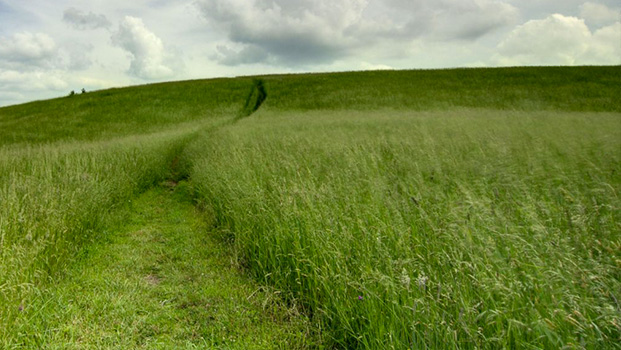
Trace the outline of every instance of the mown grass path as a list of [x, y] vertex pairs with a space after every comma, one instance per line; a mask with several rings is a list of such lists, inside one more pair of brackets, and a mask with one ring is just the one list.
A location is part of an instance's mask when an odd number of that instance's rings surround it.
[[54, 289], [41, 298], [41, 312], [28, 325], [36, 329], [24, 330], [25, 345], [48, 349], [249, 349], [298, 348], [304, 343], [305, 325], [301, 318], [278, 301], [277, 295], [257, 286], [232, 265], [228, 247], [208, 235], [210, 228], [203, 213], [199, 213], [190, 200], [188, 185], [183, 182], [150, 190], [132, 202], [126, 220], [105, 242], [97, 243]]

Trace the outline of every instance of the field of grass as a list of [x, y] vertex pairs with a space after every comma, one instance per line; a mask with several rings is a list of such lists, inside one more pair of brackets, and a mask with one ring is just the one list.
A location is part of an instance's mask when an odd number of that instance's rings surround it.
[[621, 72], [619, 66], [609, 67], [581, 67], [577, 68], [559, 67], [524, 67], [496, 69], [474, 69], [387, 71], [279, 76], [265, 76], [264, 80], [268, 97], [262, 109], [273, 111], [345, 110], [356, 110], [365, 111], [381, 109], [414, 110], [448, 110], [456, 108], [482, 108], [506, 110], [545, 111], [574, 111], [621, 112], [621, 101], [618, 97]]
[[111, 211], [128, 199], [166, 177], [176, 148], [180, 146], [186, 136], [182, 132], [120, 139], [111, 143], [102, 142], [30, 147], [5, 151], [0, 150], [0, 315], [0, 336], [6, 336], [5, 332], [43, 285], [56, 273], [63, 270], [64, 263], [80, 252], [83, 247], [103, 233]]
[[305, 318], [282, 304], [272, 289], [259, 287], [245, 274], [231, 265], [225, 244], [206, 234], [210, 231], [210, 226], [200, 211], [196, 209], [187, 193], [189, 188], [186, 182], [174, 183], [168, 180], [164, 186], [157, 186], [136, 197], [124, 207], [122, 218], [116, 225], [108, 226], [107, 234], [89, 247], [83, 259], [69, 269], [62, 280], [43, 291], [45, 298], [33, 299], [24, 311], [28, 318], [19, 317], [13, 327], [20, 333], [30, 335], [21, 339], [21, 347], [32, 349], [193, 349], [199, 348], [256, 349], [276, 349], [291, 346], [303, 348]]
[[202, 122], [211, 122], [215, 119], [227, 118], [238, 113], [244, 100], [252, 89], [252, 79], [218, 79], [157, 84], [99, 91], [46, 101], [39, 101], [16, 106], [0, 108], [0, 146], [7, 145], [24, 144], [28, 145], [72, 140], [83, 141], [106, 140], [123, 136], [159, 132], [181, 127], [186, 127]]
[[[160, 84], [98, 92], [0, 109], [0, 347], [20, 348], [41, 339], [36, 321], [59, 314], [47, 306], [59, 297], [54, 288], [73, 290], [70, 276], [79, 275], [90, 256], [97, 256], [116, 222], [122, 220], [125, 203], [164, 180], [187, 178], [191, 196], [211, 226], [203, 233], [222, 242], [235, 265], [310, 320], [309, 338], [288, 346], [373, 349], [382, 348], [621, 348], [621, 100], [621, 67], [578, 67], [574, 68], [521, 68], [319, 74], [228, 79]], [[216, 344], [204, 339], [195, 346], [233, 347], [231, 343]], [[271, 331], [261, 339], [288, 337], [287, 332]], [[97, 291], [83, 297], [97, 299]], [[133, 344], [127, 338], [116, 343]]]
[[460, 110], [447, 112], [307, 112], [273, 116], [262, 112], [236, 125], [224, 128], [194, 143], [187, 152], [195, 160], [191, 176], [207, 206], [212, 209], [223, 237], [233, 240], [241, 260], [256, 279], [290, 293], [290, 298], [300, 301], [328, 335], [330, 343], [347, 348], [519, 348], [526, 347], [559, 348], [567, 346], [594, 348], [618, 344], [620, 319], [616, 300], [621, 289], [619, 173], [621, 142], [620, 115], [546, 112], [506, 112], [491, 110]]
[[211, 128], [226, 122], [239, 113], [238, 100], [243, 100], [251, 90], [251, 81], [214, 80], [135, 87], [122, 90], [113, 89], [0, 109], [0, 348], [4, 348], [2, 340], [12, 343], [21, 337], [13, 327], [17, 318], [26, 319], [38, 312], [28, 307], [36, 300], [46, 298], [41, 292], [48, 285], [54, 285], [55, 281], [91, 242], [101, 239], [107, 228], [120, 214], [115, 211], [138, 194], [171, 176], [171, 167], [182, 148], [197, 131]]

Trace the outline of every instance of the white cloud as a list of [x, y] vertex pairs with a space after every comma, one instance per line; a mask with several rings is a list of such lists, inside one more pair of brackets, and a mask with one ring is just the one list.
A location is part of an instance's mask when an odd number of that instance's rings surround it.
[[511, 5], [495, 0], [389, 0], [383, 1], [353, 0], [199, 0], [197, 4], [201, 12], [211, 25], [222, 32], [237, 50], [231, 49], [229, 45], [217, 47], [219, 62], [228, 65], [255, 63], [267, 63], [294, 66], [328, 63], [343, 58], [359, 56], [362, 51], [373, 50], [375, 45], [389, 40], [395, 47], [406, 44], [419, 37], [424, 37], [434, 40], [474, 40], [515, 21], [517, 17], [517, 9]]
[[105, 76], [100, 78], [94, 77], [88, 74], [78, 74], [60, 69], [39, 69], [24, 71], [5, 69], [0, 68], [0, 106], [23, 102], [27, 100], [42, 99], [65, 96], [72, 90], [79, 91], [82, 87], [89, 91], [119, 85], [119, 81], [113, 77]]
[[395, 30], [402, 31], [404, 36], [422, 36], [444, 40], [475, 40], [499, 28], [515, 23], [518, 16], [518, 10], [513, 6], [502, 1], [494, 0], [438, 0], [434, 1], [422, 0], [388, 0], [383, 2], [385, 10], [388, 14], [388, 22], [392, 24], [394, 30], [389, 30], [388, 34], [393, 35]]
[[614, 24], [600, 29], [593, 33], [589, 46], [580, 59], [580, 64], [607, 65], [621, 65], [621, 22], [617, 22]]
[[29, 99], [49, 97], [51, 91], [57, 95], [62, 91], [67, 90], [68, 86], [58, 71], [46, 71], [38, 70], [36, 71], [22, 72], [14, 70], [4, 70], [0, 69], [0, 105], [4, 105], [23, 101], [26, 95]]
[[[528, 65], [620, 64], [621, 32], [619, 0], [193, 0], [135, 0], [97, 0], [88, 2], [77, 0], [0, 0], [0, 73], [4, 77], [0, 84], [0, 94], [14, 101], [65, 95], [69, 91], [135, 84], [150, 81], [274, 73], [389, 68], [435, 68], [469, 66]], [[23, 84], [8, 77], [24, 80]]]
[[621, 10], [618, 8], [612, 9], [607, 6], [603, 4], [590, 2], [587, 2], [580, 6], [580, 16], [585, 19], [587, 23], [591, 23], [597, 26], [605, 25], [613, 23], [617, 21], [621, 20]]
[[71, 71], [85, 70], [91, 67], [93, 63], [91, 58], [91, 54], [94, 48], [93, 44], [82, 44], [77, 42], [67, 47], [63, 50], [63, 54], [66, 68]]
[[199, 8], [209, 23], [224, 33], [230, 41], [244, 47], [236, 52], [219, 48], [223, 63], [255, 63], [268, 61], [269, 57], [259, 53], [263, 51], [270, 54], [274, 62], [296, 65], [310, 63], [322, 62], [331, 60], [352, 45], [352, 41], [344, 31], [359, 20], [368, 1], [364, 0], [235, 0], [205, 0], [198, 3]]
[[7, 91], [3, 89], [0, 89], [0, 106], [15, 104], [19, 103], [29, 98], [32, 99], [32, 95], [27, 95], [21, 92], [17, 91]]
[[146, 79], [160, 79], [172, 77], [175, 73], [170, 64], [166, 63], [171, 59], [165, 51], [162, 40], [152, 32], [146, 28], [142, 20], [136, 17], [126, 16], [121, 22], [119, 26], [119, 30], [113, 35], [112, 40], [114, 44], [122, 48], [131, 54], [132, 58], [129, 73], [138, 77]]
[[601, 29], [593, 34], [582, 19], [555, 14], [541, 20], [532, 20], [514, 29], [498, 46], [499, 55], [495, 59], [500, 65], [567, 65], [590, 64], [620, 64], [621, 58], [618, 54], [619, 36], [619, 26], [617, 25]]
[[488, 0], [470, 1], [463, 2], [454, 0], [446, 3], [447, 9], [441, 10], [442, 18], [439, 24], [440, 26], [439, 32], [449, 39], [477, 39], [497, 29], [514, 23], [517, 18], [517, 9], [510, 5], [499, 1]]
[[363, 70], [393, 70], [394, 68], [390, 66], [383, 64], [374, 64], [367, 62], [361, 62], [360, 64], [360, 68]]
[[54, 70], [62, 69], [65, 70], [84, 70], [88, 68], [93, 64], [90, 55], [93, 49], [93, 45], [89, 44], [82, 44], [75, 41], [62, 45], [58, 45], [55, 40], [48, 35], [43, 33], [27, 33], [18, 33], [9, 38], [0, 38], [0, 68], [22, 71], [30, 71], [43, 69]]
[[31, 91], [46, 90], [50, 89], [60, 91], [66, 89], [68, 85], [58, 72], [41, 71], [29, 72], [22, 72], [10, 70], [5, 71], [0, 71], [0, 81], [5, 89], [8, 88], [15, 88], [19, 87], [19, 91]]
[[55, 41], [49, 36], [43, 33], [35, 33], [26, 32], [14, 34], [11, 38], [0, 38], [0, 60], [11, 66], [38, 65], [51, 65], [57, 50]]
[[97, 15], [92, 12], [86, 13], [74, 8], [70, 8], [65, 10], [63, 16], [63, 20], [72, 26], [77, 29], [84, 30], [102, 28], [109, 28], [111, 25], [110, 21], [103, 15]]
[[236, 66], [242, 64], [250, 64], [260, 62], [265, 62], [269, 60], [269, 56], [267, 52], [258, 46], [243, 46], [238, 50], [233, 49], [228, 45], [218, 45], [216, 47], [217, 53], [211, 57], [223, 65], [232, 66]]

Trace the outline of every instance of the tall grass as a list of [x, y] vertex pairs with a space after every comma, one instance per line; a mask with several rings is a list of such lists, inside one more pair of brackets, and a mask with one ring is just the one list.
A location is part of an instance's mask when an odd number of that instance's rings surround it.
[[189, 133], [188, 129], [180, 131], [128, 138], [104, 142], [57, 144], [53, 146], [38, 146], [0, 150], [0, 339], [7, 339], [20, 333], [11, 328], [19, 324], [16, 320], [37, 311], [29, 309], [32, 298], [36, 298], [40, 287], [63, 270], [64, 265], [75, 257], [90, 240], [102, 238], [101, 230], [110, 222], [110, 213], [136, 194], [168, 176], [171, 162], [187, 139]]
[[251, 79], [214, 79], [210, 80], [147, 85], [121, 89], [112, 89], [50, 100], [0, 108], [0, 339], [8, 339], [19, 334], [18, 325], [37, 310], [29, 310], [29, 300], [36, 297], [39, 289], [63, 271], [64, 264], [68, 263], [93, 239], [97, 239], [109, 222], [109, 213], [139, 192], [168, 176], [174, 159], [191, 134], [200, 128], [214, 127], [236, 116], [241, 108], [252, 83]]
[[29, 318], [39, 311], [32, 308], [34, 298], [44, 298], [39, 291], [52, 284], [92, 240], [105, 239], [106, 228], [119, 213], [115, 210], [143, 190], [179, 171], [177, 156], [189, 138], [199, 129], [215, 127], [237, 116], [253, 82], [248, 79], [216, 79], [210, 80], [152, 85], [102, 91], [15, 106], [0, 108], [0, 347], [19, 344], [20, 332], [26, 331]]
[[[19, 332], [26, 332], [33, 298], [39, 298], [40, 285], [51, 284], [64, 268], [91, 240], [103, 238], [112, 212], [138, 192], [170, 175], [171, 166], [190, 175], [199, 201], [215, 218], [222, 237], [233, 242], [240, 262], [258, 280], [278, 288], [312, 315], [329, 347], [364, 348], [618, 348], [620, 343], [621, 190], [621, 100], [620, 67], [535, 68], [349, 73], [263, 77], [253, 87], [251, 78], [183, 82], [114, 89], [0, 109], [0, 340], [0, 346], [19, 343]], [[209, 131], [184, 148], [194, 131], [208, 127]], [[249, 118], [239, 118], [250, 113], [265, 99], [260, 109]]]
[[204, 203], [211, 208], [224, 238], [233, 241], [241, 262], [258, 279], [277, 288], [304, 305], [325, 334], [328, 346], [352, 348], [563, 348], [617, 348], [621, 334], [620, 300], [621, 226], [620, 206], [621, 122], [618, 114], [593, 114], [541, 112], [505, 112], [485, 110], [456, 110], [447, 112], [341, 112], [273, 113], [261, 112], [195, 142], [185, 154], [195, 162], [191, 176]]

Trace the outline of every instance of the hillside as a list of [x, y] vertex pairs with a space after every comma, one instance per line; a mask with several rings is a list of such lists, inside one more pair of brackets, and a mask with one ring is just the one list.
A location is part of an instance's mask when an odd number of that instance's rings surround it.
[[105, 139], [111, 137], [162, 130], [178, 124], [233, 115], [241, 109], [252, 88], [254, 79], [264, 80], [269, 97], [263, 107], [272, 111], [309, 110], [358, 110], [393, 109], [427, 111], [460, 108], [478, 108], [531, 111], [576, 111], [621, 112], [620, 93], [621, 67], [559, 67], [390, 71], [262, 76], [254, 78], [215, 79], [156, 84], [92, 92], [85, 94], [0, 108], [0, 145], [15, 143], [37, 143], [61, 140]]
[[[578, 348], [617, 348], [621, 334], [621, 272], [621, 66], [388, 71], [264, 76], [166, 83], [107, 90], [0, 108], [0, 348], [105, 346], [197, 348], [204, 347], [245, 348], [252, 333], [263, 339], [258, 348]], [[224, 294], [214, 280], [227, 288]]]

